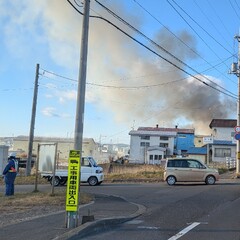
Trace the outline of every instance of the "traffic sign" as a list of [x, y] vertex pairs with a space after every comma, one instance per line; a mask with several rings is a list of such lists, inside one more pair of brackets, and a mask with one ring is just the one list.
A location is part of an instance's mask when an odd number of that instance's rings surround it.
[[238, 140], [240, 140], [240, 133], [236, 133], [235, 135], [235, 139]]
[[235, 130], [236, 133], [240, 132], [240, 126], [235, 126], [234, 130]]

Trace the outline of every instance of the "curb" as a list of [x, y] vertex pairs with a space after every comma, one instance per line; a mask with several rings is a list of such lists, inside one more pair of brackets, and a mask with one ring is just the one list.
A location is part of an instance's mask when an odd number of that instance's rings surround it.
[[52, 240], [69, 240], [80, 239], [91, 233], [96, 233], [96, 232], [108, 229], [115, 225], [123, 223], [131, 220], [141, 215], [146, 211], [146, 207], [142, 205], [131, 202], [128, 203], [133, 204], [138, 207], [138, 209], [135, 213], [131, 214], [128, 216], [122, 216], [107, 218], [100, 219], [92, 222], [88, 222], [78, 227], [67, 232], [62, 235], [55, 238]]

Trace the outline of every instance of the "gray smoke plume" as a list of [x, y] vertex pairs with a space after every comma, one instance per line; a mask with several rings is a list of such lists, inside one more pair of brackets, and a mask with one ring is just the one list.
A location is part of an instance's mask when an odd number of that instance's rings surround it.
[[[236, 103], [231, 99], [223, 95], [193, 78], [188, 76], [178, 69], [139, 45], [109, 24], [99, 19], [90, 18], [89, 29], [88, 63], [86, 100], [95, 104], [103, 112], [108, 111], [112, 112], [117, 122], [125, 123], [129, 130], [135, 120], [135, 126], [153, 126], [157, 123], [162, 127], [173, 127], [177, 125], [182, 128], [187, 127], [195, 128], [197, 133], [207, 133], [212, 118], [228, 118], [236, 109]], [[18, 38], [20, 29], [34, 31], [29, 41], [24, 40], [22, 45], [26, 47], [25, 52], [37, 48], [31, 45], [32, 38], [48, 46], [49, 57], [57, 64], [70, 73], [78, 72], [80, 42], [81, 37], [82, 17], [65, 1], [54, 0], [48, 1], [25, 0], [17, 3], [13, 1], [8, 1], [13, 7], [12, 20], [5, 24], [9, 36], [9, 49], [18, 49], [19, 41], [14, 48], [14, 39], [23, 40]], [[181, 40], [190, 46], [194, 51], [190, 50], [182, 43], [159, 25], [159, 30], [154, 37], [154, 41], [185, 62], [198, 58], [193, 51], [197, 52], [195, 39], [186, 31], [176, 33]], [[91, 15], [102, 15], [142, 42], [181, 68], [186, 69], [184, 65], [143, 39], [123, 24], [117, 21], [105, 11], [98, 7], [95, 2], [91, 0]], [[140, 30], [144, 19], [136, 12], [134, 16], [131, 10], [125, 9], [122, 5], [106, 1], [120, 16]], [[208, 76], [213, 81], [221, 84], [221, 80]], [[13, 21], [17, 17], [21, 21]], [[12, 25], [18, 22], [18, 27]], [[33, 30], [41, 28], [40, 32]], [[63, 92], [62, 101], [65, 96]]]

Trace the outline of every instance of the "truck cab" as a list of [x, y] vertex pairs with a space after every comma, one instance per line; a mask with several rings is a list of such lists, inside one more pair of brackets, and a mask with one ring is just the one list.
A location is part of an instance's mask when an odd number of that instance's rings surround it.
[[92, 158], [94, 157], [82, 157], [81, 166], [81, 182], [88, 182], [90, 186], [99, 185], [102, 183], [104, 177], [103, 174], [103, 169], [97, 165], [96, 161]]

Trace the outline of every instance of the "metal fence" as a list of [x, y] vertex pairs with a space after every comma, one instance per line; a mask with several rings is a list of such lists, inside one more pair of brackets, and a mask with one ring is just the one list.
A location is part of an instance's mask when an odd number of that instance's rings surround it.
[[227, 157], [226, 160], [226, 167], [229, 169], [236, 168], [236, 159], [234, 158]]

